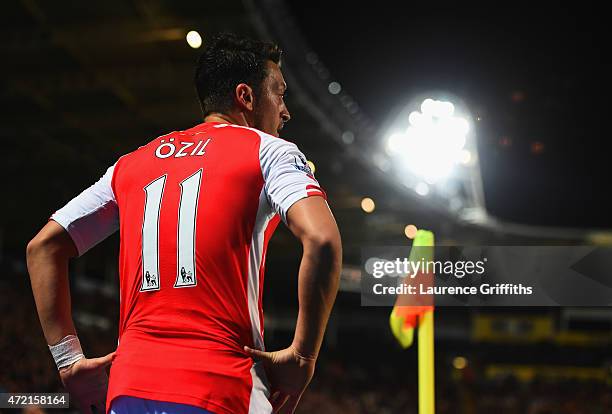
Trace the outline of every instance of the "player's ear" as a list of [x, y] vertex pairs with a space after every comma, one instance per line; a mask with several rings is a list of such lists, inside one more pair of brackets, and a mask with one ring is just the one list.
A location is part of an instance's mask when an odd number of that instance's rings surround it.
[[253, 89], [248, 85], [244, 83], [240, 83], [242, 84], [237, 85], [235, 91], [235, 98], [237, 102], [238, 106], [241, 110], [246, 110], [250, 112], [254, 110], [254, 98], [255, 100]]

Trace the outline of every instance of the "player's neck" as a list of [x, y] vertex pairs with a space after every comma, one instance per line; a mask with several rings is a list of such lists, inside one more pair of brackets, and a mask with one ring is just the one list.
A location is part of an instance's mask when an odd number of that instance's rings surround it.
[[250, 127], [251, 126], [247, 121], [247, 120], [243, 113], [230, 114], [220, 113], [215, 112], [208, 115], [204, 118], [204, 122], [218, 122], [237, 125]]

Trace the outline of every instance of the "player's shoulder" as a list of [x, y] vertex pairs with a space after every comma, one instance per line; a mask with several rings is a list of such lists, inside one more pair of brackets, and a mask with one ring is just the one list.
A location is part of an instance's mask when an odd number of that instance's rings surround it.
[[262, 131], [255, 128], [240, 125], [232, 124], [219, 124], [214, 127], [220, 129], [222, 128], [227, 130], [232, 131], [237, 134], [249, 137], [255, 137], [261, 141], [262, 145], [269, 145], [270, 143], [278, 145], [294, 145], [294, 144], [279, 137], [277, 137]]
[[277, 145], [282, 145], [295, 146], [295, 144], [282, 138], [272, 135], [262, 131], [255, 128], [240, 125], [232, 124], [219, 124], [214, 126], [217, 128], [228, 128], [231, 130], [251, 136], [256, 136], [265, 144], [273, 143]]
[[300, 153], [298, 146], [292, 142], [276, 136], [254, 129], [250, 128], [258, 134], [260, 138], [260, 156], [262, 159], [272, 155], [278, 155]]
[[241, 135], [255, 137], [259, 140], [259, 150], [260, 162], [265, 163], [272, 158], [276, 158], [283, 155], [301, 155], [301, 152], [295, 143], [251, 127], [232, 124], [217, 124], [215, 128], [224, 128], [229, 131], [233, 131]]

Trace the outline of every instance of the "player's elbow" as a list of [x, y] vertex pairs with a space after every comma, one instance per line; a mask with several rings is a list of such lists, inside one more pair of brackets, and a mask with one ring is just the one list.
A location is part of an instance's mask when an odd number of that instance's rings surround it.
[[67, 258], [75, 256], [76, 252], [73, 244], [62, 234], [55, 231], [51, 231], [45, 226], [34, 238], [29, 241], [26, 248], [26, 258], [28, 262], [32, 261], [45, 256], [61, 256]]
[[[41, 261], [44, 256], [46, 248], [45, 245], [45, 241], [37, 235], [33, 239], [28, 242], [26, 249], [26, 262], [29, 270], [33, 268]], [[30, 271], [29, 274], [30, 278], [32, 278], [32, 272]]]
[[28, 262], [30, 262], [44, 255], [47, 255], [55, 250], [54, 248], [54, 244], [50, 238], [42, 236], [40, 233], [28, 242], [26, 249], [26, 258]]
[[37, 235], [28, 242], [26, 249], [26, 257], [28, 261], [29, 261], [42, 253], [45, 249], [46, 241]]

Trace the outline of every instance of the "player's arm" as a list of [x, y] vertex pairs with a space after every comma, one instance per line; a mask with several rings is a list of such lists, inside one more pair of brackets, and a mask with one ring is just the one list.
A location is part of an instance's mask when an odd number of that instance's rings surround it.
[[118, 226], [118, 210], [110, 184], [113, 168], [112, 166], [99, 181], [83, 192], [54, 214], [52, 218], [28, 244], [26, 252], [28, 269], [37, 310], [45, 338], [59, 371], [62, 382], [84, 412], [90, 413], [92, 405], [101, 413], [104, 409], [108, 378], [104, 369], [112, 362], [113, 353], [100, 358], [89, 359], [84, 357], [72, 319], [68, 273], [69, 259], [82, 254], [116, 230]]
[[342, 251], [340, 234], [333, 216], [325, 200], [321, 197], [307, 197], [297, 202], [287, 212], [287, 225], [290, 230], [300, 241], [303, 247], [303, 252], [298, 279], [298, 290], [299, 308], [294, 339], [292, 345], [300, 355], [306, 358], [317, 358], [320, 349], [328, 319], [337, 293], [342, 262]]
[[49, 221], [29, 243], [27, 247], [27, 263], [34, 297], [42, 329], [48, 344], [58, 344], [65, 336], [77, 334], [71, 317], [69, 284], [68, 277], [68, 266], [70, 258], [77, 256], [78, 252], [70, 236], [63, 227], [54, 221]]

